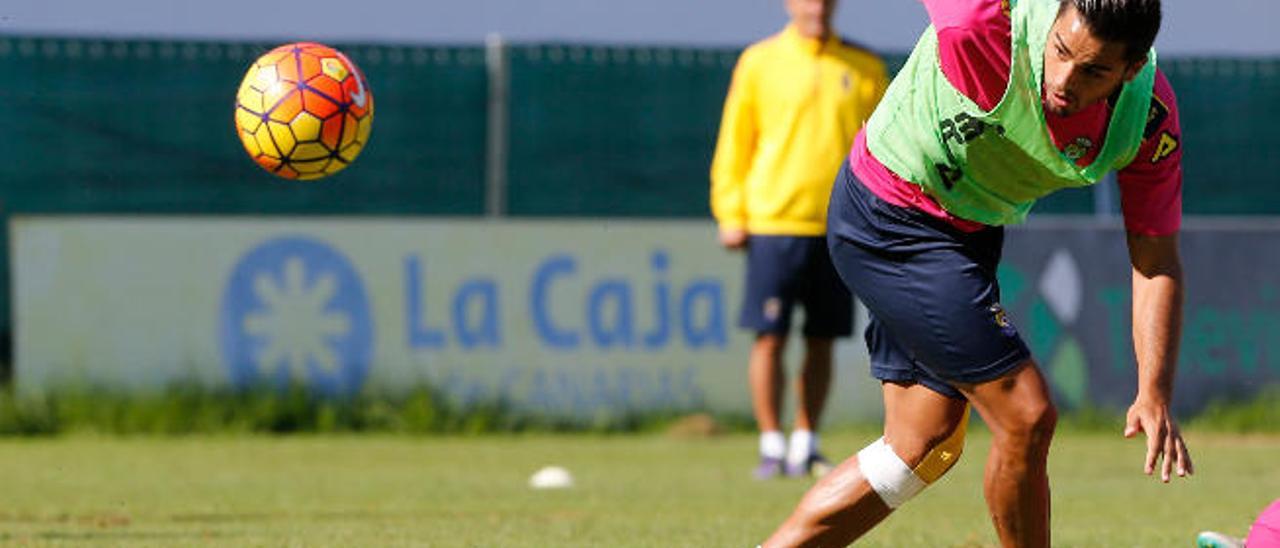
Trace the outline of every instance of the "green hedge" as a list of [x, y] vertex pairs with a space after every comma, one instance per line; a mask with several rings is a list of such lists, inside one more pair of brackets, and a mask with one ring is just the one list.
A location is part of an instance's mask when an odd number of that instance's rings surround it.
[[[500, 402], [458, 403], [426, 387], [395, 397], [364, 394], [348, 399], [319, 398], [302, 388], [237, 392], [181, 386], [157, 393], [138, 395], [86, 390], [46, 397], [18, 397], [8, 388], [0, 389], [0, 436], [35, 436], [85, 432], [131, 435], [351, 433], [448, 434], [502, 434], [528, 432], [642, 433], [667, 430], [679, 436], [692, 425], [693, 433], [754, 432], [753, 419], [743, 415], [706, 416], [696, 409], [625, 412], [575, 420], [518, 412]], [[1251, 400], [1214, 402], [1198, 415], [1182, 420], [1184, 429], [1237, 433], [1280, 433], [1280, 387], [1272, 387]], [[1082, 432], [1119, 432], [1125, 423], [1122, 411], [1088, 408], [1065, 413], [1059, 421], [1059, 430]], [[848, 426], [860, 430], [876, 430], [880, 425], [867, 423]]]

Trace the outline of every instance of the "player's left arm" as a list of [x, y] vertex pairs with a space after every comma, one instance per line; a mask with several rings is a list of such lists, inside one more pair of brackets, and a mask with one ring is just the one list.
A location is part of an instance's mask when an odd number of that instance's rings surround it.
[[1128, 241], [1132, 270], [1133, 307], [1132, 312], [1132, 333], [1138, 370], [1138, 392], [1127, 414], [1124, 435], [1129, 438], [1142, 431], [1148, 436], [1144, 472], [1150, 474], [1160, 465], [1162, 481], [1169, 482], [1172, 471], [1183, 477], [1194, 472], [1190, 456], [1177, 423], [1170, 410], [1181, 334], [1184, 285], [1177, 235], [1151, 236], [1129, 232]]
[[1132, 314], [1134, 349], [1138, 367], [1138, 393], [1127, 414], [1124, 435], [1129, 438], [1142, 431], [1148, 436], [1144, 471], [1151, 475], [1159, 464], [1162, 481], [1169, 481], [1173, 472], [1182, 477], [1194, 472], [1193, 464], [1177, 423], [1170, 410], [1182, 327], [1184, 284], [1177, 234], [1181, 219], [1181, 135], [1173, 92], [1164, 76], [1159, 73], [1142, 146], [1134, 160], [1118, 174], [1132, 270], [1133, 309]]

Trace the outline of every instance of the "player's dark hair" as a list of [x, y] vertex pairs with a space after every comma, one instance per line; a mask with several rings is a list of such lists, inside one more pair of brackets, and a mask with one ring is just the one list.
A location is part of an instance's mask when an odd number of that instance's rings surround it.
[[1161, 24], [1161, 0], [1060, 0], [1059, 17], [1068, 6], [1073, 6], [1094, 35], [1107, 42], [1119, 42], [1125, 44], [1127, 61], [1134, 62], [1142, 60], [1153, 45]]

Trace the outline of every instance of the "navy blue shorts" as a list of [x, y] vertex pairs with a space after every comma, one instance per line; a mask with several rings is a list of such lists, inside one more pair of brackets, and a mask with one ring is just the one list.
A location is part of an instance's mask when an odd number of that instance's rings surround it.
[[739, 326], [761, 333], [784, 334], [790, 331], [792, 310], [797, 302], [803, 305], [805, 314], [803, 333], [806, 337], [846, 337], [852, 333], [853, 323], [852, 297], [835, 272], [829, 256], [826, 238], [821, 236], [809, 237], [753, 235], [748, 238], [746, 286]]
[[962, 397], [951, 383], [978, 383], [1004, 376], [1031, 355], [999, 303], [999, 288], [996, 274], [1003, 243], [1003, 227], [991, 227], [969, 234], [921, 211], [894, 206], [880, 199], [855, 178], [846, 162], [834, 185], [828, 216], [830, 254], [840, 276], [867, 307], [871, 317], [866, 333], [873, 377], [884, 381], [921, 384], [948, 397]]

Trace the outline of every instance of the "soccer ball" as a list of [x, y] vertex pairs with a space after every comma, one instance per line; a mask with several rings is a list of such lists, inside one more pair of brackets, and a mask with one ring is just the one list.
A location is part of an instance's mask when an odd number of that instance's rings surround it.
[[248, 70], [237, 92], [234, 120], [237, 132], [247, 152], [256, 163], [269, 172], [287, 179], [318, 179], [338, 172], [354, 161], [369, 140], [374, 111], [374, 101], [367, 82], [357, 67], [341, 51], [316, 43], [300, 42], [279, 46], [257, 59]]

